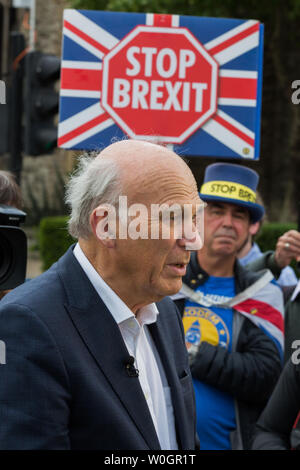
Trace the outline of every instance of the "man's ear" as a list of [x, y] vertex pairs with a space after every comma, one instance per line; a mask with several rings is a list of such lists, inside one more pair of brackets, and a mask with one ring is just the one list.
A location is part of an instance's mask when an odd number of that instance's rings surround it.
[[101, 243], [107, 248], [114, 248], [116, 241], [116, 212], [114, 207], [109, 205], [101, 205], [94, 209], [90, 217], [90, 224], [94, 235], [100, 243]]
[[249, 228], [249, 232], [251, 236], [255, 236], [258, 232], [260, 228], [260, 221], [257, 222], [253, 223], [252, 223]]

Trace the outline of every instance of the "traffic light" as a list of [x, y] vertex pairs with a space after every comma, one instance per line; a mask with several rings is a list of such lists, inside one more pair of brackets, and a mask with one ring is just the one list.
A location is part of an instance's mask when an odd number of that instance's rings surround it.
[[59, 98], [58, 93], [55, 89], [55, 83], [58, 79], [60, 75], [60, 59], [54, 55], [47, 54], [37, 51], [31, 51], [26, 55], [25, 68], [25, 117], [24, 128], [25, 132], [24, 145], [25, 152], [29, 155], [35, 156], [49, 153], [57, 146], [57, 126], [55, 122], [55, 117], [58, 111]]

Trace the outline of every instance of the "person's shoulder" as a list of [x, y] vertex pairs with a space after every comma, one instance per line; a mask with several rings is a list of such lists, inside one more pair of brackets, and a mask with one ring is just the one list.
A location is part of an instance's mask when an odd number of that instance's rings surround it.
[[240, 263], [238, 259], [236, 260], [235, 269], [235, 276], [237, 277], [241, 277], [246, 280], [248, 284], [255, 282], [259, 279], [264, 276], [266, 272], [271, 272], [267, 269], [262, 269], [255, 271], [253, 271], [250, 267], [250, 265], [245, 265], [245, 266]]
[[8, 307], [13, 305], [17, 308], [22, 308], [34, 311], [42, 310], [40, 308], [42, 305], [44, 311], [45, 310], [50, 307], [59, 297], [61, 289], [61, 284], [58, 277], [55, 264], [50, 269], [33, 279], [27, 281], [12, 290], [7, 294], [3, 298], [0, 302], [0, 313]]
[[62, 277], [70, 279], [74, 265], [69, 262], [74, 261], [70, 248], [64, 255], [47, 270], [37, 277], [27, 281], [14, 289], [6, 295], [3, 298], [0, 302], [0, 312], [6, 305], [13, 304], [34, 309], [42, 306], [44, 310], [46, 310], [60, 301], [63, 295], [63, 288]]
[[238, 284], [242, 290], [249, 288], [254, 284], [256, 292], [261, 291], [261, 295], [264, 291], [267, 296], [271, 295], [273, 299], [276, 299], [280, 304], [283, 303], [283, 293], [281, 288], [270, 269], [262, 269], [257, 271], [253, 271], [247, 267], [242, 266], [237, 262], [235, 274]]

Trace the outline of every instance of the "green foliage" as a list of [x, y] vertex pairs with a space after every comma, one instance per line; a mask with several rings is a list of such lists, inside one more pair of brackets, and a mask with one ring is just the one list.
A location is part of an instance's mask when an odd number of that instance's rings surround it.
[[83, 9], [134, 12], [149, 12], [165, 14], [176, 14], [200, 16], [225, 17], [248, 18], [254, 18], [262, 21], [270, 19], [277, 7], [282, 7], [288, 10], [288, 16], [292, 19], [300, 17], [300, 4], [299, 0], [288, 0], [283, 3], [283, 0], [274, 0], [270, 2], [270, 0], [249, 0], [246, 2], [238, 2], [234, 0], [138, 0], [70, 0], [70, 4], [72, 8]]
[[49, 268], [59, 257], [63, 255], [70, 245], [74, 243], [74, 239], [70, 236], [67, 230], [67, 222], [68, 218], [65, 216], [57, 216], [55, 217], [46, 217], [41, 220], [39, 227], [39, 234], [38, 232], [40, 254], [42, 261], [42, 268], [45, 270]]
[[107, 5], [107, 1], [105, 0], [72, 0], [69, 2], [71, 7], [77, 9], [82, 9], [101, 10], [106, 10]]
[[298, 230], [296, 224], [290, 223], [267, 223], [262, 226], [256, 240], [256, 241], [260, 247], [263, 252], [269, 250], [275, 250], [277, 241], [279, 237], [289, 230], [294, 229]]
[[70, 3], [73, 8], [82, 9], [104, 10], [113, 11], [136, 12], [151, 12], [165, 14], [183, 14], [207, 16], [207, 15], [220, 16], [226, 15], [235, 2], [232, 0], [216, 0], [212, 2], [211, 0], [203, 0], [200, 2], [197, 0], [110, 0], [106, 1], [100, 0], [71, 0]]
[[47, 179], [50, 177], [46, 174], [40, 174], [38, 180], [34, 185], [31, 180], [25, 179], [24, 184], [25, 192], [27, 196], [27, 201], [23, 210], [27, 213], [26, 222], [26, 226], [38, 225], [43, 217], [55, 216], [67, 213], [67, 208], [64, 201], [65, 187], [65, 180], [62, 172], [54, 160], [52, 166], [52, 171], [53, 189], [50, 190]]

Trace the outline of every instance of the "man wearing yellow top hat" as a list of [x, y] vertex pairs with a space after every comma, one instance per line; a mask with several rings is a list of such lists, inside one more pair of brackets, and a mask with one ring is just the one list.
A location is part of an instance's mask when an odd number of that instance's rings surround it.
[[182, 314], [196, 397], [197, 413], [197, 430], [200, 440], [200, 448], [205, 450], [250, 449], [254, 426], [272, 391], [281, 370], [283, 347], [283, 300], [281, 290], [268, 270], [252, 272], [241, 266], [237, 258], [237, 253], [247, 238], [250, 224], [261, 219], [264, 213], [263, 207], [256, 203], [256, 190], [259, 178], [256, 172], [241, 165], [225, 163], [218, 163], [207, 166], [199, 196], [207, 204], [204, 214], [204, 245], [202, 249], [192, 254], [186, 275], [183, 279], [183, 288], [174, 298]]

